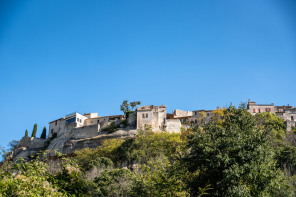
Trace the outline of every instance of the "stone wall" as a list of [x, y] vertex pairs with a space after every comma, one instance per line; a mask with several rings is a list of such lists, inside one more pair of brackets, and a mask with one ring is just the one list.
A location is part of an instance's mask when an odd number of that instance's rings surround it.
[[[90, 138], [91, 137], [97, 136], [100, 129], [100, 125], [92, 125], [90, 126], [86, 126], [77, 128], [73, 128], [72, 130], [68, 132], [68, 137], [70, 137], [74, 139]], [[67, 134], [66, 132], [65, 134]]]
[[140, 111], [137, 111], [137, 129], [145, 130], [144, 129], [146, 124], [147, 125], [151, 125], [149, 126], [153, 127], [153, 114], [152, 110], [144, 110]]
[[186, 117], [191, 116], [194, 114], [190, 111], [185, 111], [177, 109], [176, 109], [173, 114], [174, 116], [174, 118], [182, 117]]
[[171, 132], [171, 133], [174, 132], [180, 132], [181, 130], [181, 123], [179, 119], [167, 119], [166, 122], [165, 126], [165, 130]]
[[35, 149], [38, 148], [43, 148], [45, 146], [46, 140], [46, 139], [37, 138], [31, 137], [23, 137], [20, 141], [18, 148], [19, 147], [23, 147]]
[[130, 114], [127, 120], [127, 122], [129, 126], [129, 127], [134, 128], [136, 128], [137, 124], [137, 112], [135, 111], [131, 114]]
[[296, 121], [286, 120], [285, 124], [286, 124], [287, 131], [291, 131], [292, 129], [292, 127], [296, 127]]
[[47, 145], [47, 140], [45, 139], [36, 138], [32, 137], [23, 137], [20, 141], [20, 142], [17, 148], [13, 151], [12, 152], [11, 156], [14, 162], [20, 158], [22, 158], [26, 160], [29, 160], [31, 156], [36, 156], [37, 153], [46, 149]]

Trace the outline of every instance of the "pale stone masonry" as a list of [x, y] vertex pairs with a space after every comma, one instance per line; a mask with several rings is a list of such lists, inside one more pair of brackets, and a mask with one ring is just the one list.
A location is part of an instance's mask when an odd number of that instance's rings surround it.
[[145, 125], [150, 125], [152, 129], [152, 130], [156, 131], [165, 129], [166, 113], [166, 106], [163, 105], [159, 106], [149, 105], [151, 106], [146, 106], [138, 107], [137, 110], [137, 129], [139, 129], [143, 130], [145, 127]]
[[112, 123], [119, 124], [120, 122], [124, 117], [123, 115], [108, 116], [102, 117], [98, 116], [98, 113], [87, 113], [83, 114], [83, 115], [76, 112], [65, 116], [65, 117], [56, 120], [49, 123], [49, 133], [48, 137], [51, 138], [54, 133], [56, 133], [58, 137], [59, 136], [66, 132], [70, 131], [75, 128], [78, 128], [87, 126], [96, 125], [98, 129], [105, 127], [111, 124]]
[[[161, 131], [180, 132], [182, 127], [187, 128], [191, 125], [208, 123], [212, 118], [214, 114], [214, 110], [201, 110], [185, 111], [177, 109], [171, 114], [166, 112], [166, 106], [162, 105], [158, 106], [150, 105], [138, 107], [126, 121], [128, 125], [128, 129], [137, 129], [144, 130], [146, 125], [149, 125], [153, 131]], [[100, 117], [97, 113], [90, 113], [80, 114], [76, 112], [65, 116], [65, 117], [55, 120], [49, 123], [49, 139], [55, 133], [59, 136], [66, 132], [70, 131], [75, 128], [80, 128], [88, 126], [95, 126], [95, 127], [99, 133], [104, 127], [111, 125], [109, 124], [121, 125], [126, 118], [124, 115], [117, 115]], [[296, 108], [289, 106], [275, 106], [274, 103], [268, 104], [258, 104], [255, 102], [248, 100], [247, 109], [253, 116], [258, 113], [269, 112], [275, 114], [284, 120], [289, 131], [292, 127], [296, 127]], [[215, 109], [219, 111], [219, 108]]]
[[[49, 136], [50, 140], [35, 138], [23, 137], [20, 142], [19, 146], [15, 150], [10, 153], [10, 157], [15, 161], [19, 158], [23, 158], [26, 160], [30, 160], [31, 156], [35, 156], [42, 151], [49, 151], [48, 156], [54, 156], [56, 151], [67, 154], [86, 147], [93, 148], [101, 145], [104, 140], [114, 138], [128, 139], [133, 137], [138, 134], [138, 130], [143, 130], [148, 124], [154, 132], [165, 131], [180, 133], [182, 128], [186, 129], [195, 125], [202, 125], [210, 122], [213, 118], [217, 109], [213, 110], [201, 110], [185, 111], [177, 109], [171, 114], [166, 112], [166, 106], [162, 105], [158, 106], [150, 105], [139, 107], [126, 118], [124, 115], [116, 115], [100, 117], [97, 113], [86, 113], [82, 114], [75, 112], [53, 121], [49, 123]], [[275, 114], [284, 120], [288, 131], [292, 129], [292, 127], [296, 127], [296, 108], [289, 105], [285, 106], [275, 106], [273, 103], [269, 104], [258, 104], [249, 100], [247, 107], [247, 110], [253, 115], [266, 112]], [[116, 129], [111, 132], [107, 129], [110, 124], [116, 125]], [[53, 134], [57, 134], [57, 138], [52, 138]]]
[[284, 120], [288, 131], [289, 131], [293, 128], [291, 127], [296, 127], [296, 108], [293, 107], [289, 105], [285, 106], [274, 106], [274, 103], [268, 104], [257, 104], [249, 99], [247, 107], [247, 109], [250, 113], [254, 115], [258, 113], [269, 112], [275, 114]]

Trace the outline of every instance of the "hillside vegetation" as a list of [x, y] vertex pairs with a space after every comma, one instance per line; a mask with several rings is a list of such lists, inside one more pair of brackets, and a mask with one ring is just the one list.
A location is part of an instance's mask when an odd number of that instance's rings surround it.
[[283, 120], [269, 113], [263, 113], [253, 116], [242, 105], [237, 108], [231, 106], [226, 109], [220, 109], [209, 123], [183, 130], [181, 134], [165, 132], [152, 132], [149, 127], [142, 131], [134, 138], [125, 140], [119, 139], [109, 139], [104, 141], [102, 145], [94, 149], [85, 149], [77, 151], [71, 155], [58, 155], [53, 158], [38, 157], [28, 162], [21, 161], [14, 163], [7, 161], [2, 164], [0, 171], [0, 196], [136, 196], [234, 196], [295, 196], [296, 150], [296, 136], [293, 131], [287, 133]]

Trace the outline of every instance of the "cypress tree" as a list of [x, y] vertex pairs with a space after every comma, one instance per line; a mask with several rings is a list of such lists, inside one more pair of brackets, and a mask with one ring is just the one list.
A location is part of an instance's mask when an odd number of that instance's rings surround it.
[[40, 137], [40, 138], [45, 139], [46, 139], [46, 127], [44, 126], [42, 133]]
[[26, 129], [25, 133], [25, 137], [28, 137], [28, 130]]
[[34, 124], [34, 126], [31, 137], [36, 137], [37, 131], [37, 124]]

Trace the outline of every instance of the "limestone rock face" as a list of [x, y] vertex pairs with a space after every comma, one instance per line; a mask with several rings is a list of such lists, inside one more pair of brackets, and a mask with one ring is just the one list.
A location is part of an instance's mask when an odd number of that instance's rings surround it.
[[70, 131], [63, 134], [50, 141], [48, 140], [36, 138], [30, 138], [26, 137], [22, 138], [19, 145], [16, 150], [15, 150], [10, 154], [14, 162], [19, 158], [22, 158], [26, 160], [29, 160], [31, 156], [34, 156], [41, 151], [48, 151], [48, 156], [55, 156], [55, 150], [63, 154], [68, 154], [80, 149], [87, 148], [94, 148], [101, 145], [103, 140], [114, 138], [118, 138], [125, 139], [134, 137], [138, 132], [135, 130], [119, 130], [115, 132], [111, 133], [103, 132], [99, 132], [99, 129], [97, 125], [90, 125], [92, 126], [87, 126], [79, 128], [75, 128]]
[[34, 156], [39, 152], [46, 149], [47, 144], [47, 140], [45, 139], [36, 138], [32, 137], [23, 137], [20, 141], [19, 145], [18, 145], [14, 151], [12, 151], [10, 155], [14, 162], [17, 158], [22, 158], [26, 160], [29, 160], [31, 156]]

